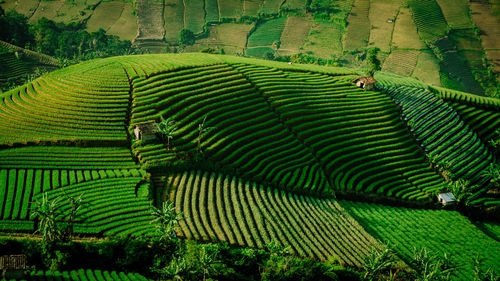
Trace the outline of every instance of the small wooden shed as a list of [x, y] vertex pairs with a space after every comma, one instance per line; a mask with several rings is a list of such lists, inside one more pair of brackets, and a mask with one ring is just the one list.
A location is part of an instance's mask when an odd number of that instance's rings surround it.
[[158, 130], [157, 124], [154, 122], [148, 122], [146, 123], [136, 124], [134, 129], [134, 133], [137, 140], [149, 141], [152, 140], [156, 139], [156, 133]]
[[356, 79], [352, 81], [360, 88], [362, 88], [366, 90], [372, 90], [374, 87], [374, 85], [377, 81], [371, 76], [367, 76], [356, 78]]
[[26, 255], [22, 254], [17, 255], [5, 255], [0, 257], [0, 270], [2, 274], [1, 277], [6, 280], [15, 279], [20, 279], [25, 278], [26, 262]]
[[447, 193], [442, 193], [438, 195], [438, 199], [441, 204], [445, 206], [446, 205], [454, 204], [456, 203], [456, 199], [453, 193], [449, 192]]

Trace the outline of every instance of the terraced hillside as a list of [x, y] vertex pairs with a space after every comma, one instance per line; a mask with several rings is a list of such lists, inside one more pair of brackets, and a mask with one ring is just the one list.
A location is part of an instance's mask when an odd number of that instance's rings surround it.
[[14, 81], [25, 76], [30, 72], [25, 62], [17, 58], [13, 52], [6, 53], [0, 54], [0, 84], [1, 86], [5, 85], [9, 81]]
[[283, 245], [291, 245], [294, 253], [303, 256], [310, 256], [325, 260], [331, 256], [335, 256], [343, 262], [352, 266], [361, 266], [363, 262], [362, 258], [377, 242], [360, 227], [357, 222], [348, 215], [336, 201], [329, 199], [323, 199], [299, 195], [243, 181], [231, 176], [226, 176], [214, 173], [195, 171], [191, 171], [180, 174], [172, 175], [167, 186], [171, 201], [175, 203], [177, 211], [185, 214], [185, 220], [181, 222], [183, 235], [189, 239], [227, 241], [233, 244], [263, 248], [272, 241], [276, 241]]
[[[474, 190], [473, 205], [495, 207], [500, 203], [488, 178], [480, 177], [485, 167], [498, 162], [486, 140], [498, 126], [498, 99], [476, 98], [460, 92], [448, 92], [440, 88], [429, 88], [421, 82], [400, 76], [381, 74], [377, 90], [364, 91], [350, 82], [358, 76], [352, 69], [294, 64], [198, 53], [199, 54], [129, 56], [95, 60], [55, 71], [0, 96], [0, 230], [12, 232], [33, 232], [38, 223], [30, 216], [34, 203], [45, 197], [60, 203], [58, 221], [69, 220], [71, 198], [82, 196], [90, 205], [83, 209], [75, 222], [74, 232], [89, 236], [124, 235], [149, 235], [154, 229], [149, 207], [169, 198], [184, 216], [178, 236], [205, 241], [226, 241], [234, 245], [262, 247], [273, 241], [291, 248], [294, 253], [323, 260], [333, 256], [346, 265], [360, 266], [364, 255], [388, 238], [398, 244], [397, 252], [404, 259], [408, 259], [408, 248], [400, 244], [404, 235], [389, 236], [390, 226], [380, 227], [363, 218], [363, 206], [339, 200], [334, 196], [370, 200], [374, 199], [431, 207], [438, 193], [445, 190], [446, 180], [428, 159], [447, 163], [450, 171], [479, 185], [480, 190]], [[488, 240], [480, 229], [476, 228], [457, 212], [439, 211], [451, 223], [466, 225], [464, 232], [483, 237], [466, 249], [471, 256], [482, 251], [484, 243], [492, 243], [493, 250], [499, 242]], [[134, 126], [152, 122], [169, 126], [171, 132], [153, 134], [152, 139], [136, 140]], [[405, 212], [414, 221], [423, 217], [417, 209], [390, 208], [395, 212]], [[423, 245], [435, 245], [421, 237]], [[466, 269], [462, 276], [470, 276], [470, 269]]]

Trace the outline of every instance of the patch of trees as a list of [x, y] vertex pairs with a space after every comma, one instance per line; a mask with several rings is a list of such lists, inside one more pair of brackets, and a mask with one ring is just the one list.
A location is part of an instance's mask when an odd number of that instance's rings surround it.
[[178, 40], [180, 45], [192, 45], [195, 43], [195, 39], [196, 39], [195, 35], [191, 30], [187, 29], [182, 29], [179, 34], [179, 40]]
[[44, 17], [34, 24], [29, 24], [27, 18], [23, 15], [18, 13], [14, 10], [10, 10], [6, 12], [0, 9], [0, 40], [22, 47], [56, 57], [67, 62], [75, 62], [103, 57], [140, 53], [140, 50], [132, 46], [132, 42], [120, 40], [117, 36], [107, 35], [103, 29], [90, 33], [85, 30], [84, 24], [80, 23], [73, 23], [69, 24], [57, 23]]

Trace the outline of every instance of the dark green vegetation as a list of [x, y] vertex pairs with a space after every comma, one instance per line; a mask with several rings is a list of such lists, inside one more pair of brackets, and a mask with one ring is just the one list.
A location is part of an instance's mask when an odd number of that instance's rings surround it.
[[[312, 279], [339, 276], [345, 270], [338, 266], [367, 267], [366, 258], [382, 249], [381, 243], [390, 242], [397, 257], [390, 267], [404, 280], [426, 262], [422, 256], [412, 256], [414, 247], [428, 250], [437, 255], [450, 254], [460, 266], [452, 271], [458, 280], [473, 278], [475, 270], [472, 259], [479, 255], [482, 271], [499, 267], [495, 254], [499, 247], [496, 225], [485, 222], [474, 225], [463, 214], [497, 220], [499, 207], [496, 148], [499, 100], [426, 85], [414, 79], [377, 72], [378, 89], [366, 91], [357, 87], [350, 81], [359, 76], [351, 69], [292, 64], [207, 54], [129, 56], [93, 60], [45, 74], [32, 82], [0, 95], [0, 228], [2, 232], [31, 233], [38, 229], [43, 238], [38, 268], [59, 268], [62, 272], [32, 274], [66, 275], [79, 268], [66, 255], [80, 246], [63, 244], [72, 236], [93, 237], [137, 237], [153, 263], [137, 267], [131, 262], [125, 267], [150, 277], [201, 279], [208, 277], [226, 279], [278, 279], [290, 271], [289, 281], [303, 274]], [[446, 190], [453, 191], [459, 200], [457, 211], [441, 210], [435, 195]], [[143, 140], [136, 139], [135, 126], [144, 123], [159, 124], [157, 132], [143, 132]], [[178, 223], [150, 223], [160, 214], [180, 218]], [[120, 277], [119, 266], [106, 263], [107, 267], [90, 266]], [[435, 270], [448, 271], [440, 259], [430, 257]], [[190, 245], [190, 239], [206, 242], [224, 242], [228, 245]], [[346, 197], [355, 201], [373, 201], [395, 206], [346, 201]], [[151, 214], [150, 206], [166, 208]], [[304, 257], [328, 262], [318, 263]], [[247, 261], [252, 267], [242, 268]], [[234, 249], [245, 245], [248, 249]], [[172, 206], [161, 203], [172, 201]], [[365, 276], [376, 276], [376, 271]], [[295, 255], [286, 255], [284, 249]]]
[[35, 23], [29, 25], [27, 17], [12, 10], [5, 12], [0, 9], [0, 26], [2, 26], [2, 31], [0, 34], [0, 40], [22, 47], [25, 47], [32, 50], [64, 60], [72, 60], [76, 62], [101, 57], [132, 54], [136, 51], [132, 46], [130, 41], [122, 41], [116, 36], [106, 35], [105, 30], [101, 29], [98, 31], [90, 33], [85, 30], [83, 25], [78, 23], [67, 24], [55, 22], [46, 18], [41, 18]]
[[[106, 241], [82, 242], [57, 242], [54, 246], [55, 252], [59, 253], [58, 269], [46, 270], [46, 255], [41, 249], [41, 242], [25, 239], [0, 239], [0, 254], [5, 254], [25, 252], [33, 268], [24, 280], [69, 280], [73, 281], [86, 280], [140, 281], [151, 280], [301, 280], [361, 280], [361, 274], [355, 270], [340, 266], [333, 260], [325, 262], [320, 262], [305, 258], [301, 258], [291, 255], [287, 249], [272, 243], [268, 244], [265, 249], [259, 249], [244, 247], [232, 247], [225, 243], [211, 243], [205, 244], [197, 243], [191, 240], [173, 239], [166, 242], [160, 242], [154, 239], [128, 238], [121, 237]], [[83, 260], [86, 268], [82, 269]]]
[[35, 23], [28, 23], [27, 17], [12, 10], [5, 12], [0, 6], [0, 25], [2, 29], [0, 33], [0, 89], [4, 91], [31, 81], [46, 72], [54, 69], [62, 65], [64, 66], [95, 58], [132, 54], [142, 52], [129, 41], [122, 41], [116, 36], [107, 35], [103, 29], [90, 33], [86, 31], [82, 23], [73, 23], [67, 24], [55, 22], [46, 18], [41, 18]]

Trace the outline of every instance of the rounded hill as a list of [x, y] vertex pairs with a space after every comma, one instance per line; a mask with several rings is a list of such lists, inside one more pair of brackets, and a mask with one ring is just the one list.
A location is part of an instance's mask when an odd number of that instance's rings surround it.
[[[490, 264], [500, 266], [492, 257], [500, 250], [499, 242], [486, 235], [455, 211], [419, 210], [381, 206], [380, 214], [370, 211], [375, 205], [355, 201], [369, 201], [409, 207], [435, 208], [438, 194], [460, 183], [467, 183], [457, 198], [464, 194], [468, 205], [491, 211], [500, 205], [497, 181], [484, 172], [498, 164], [494, 142], [500, 129], [500, 100], [425, 85], [417, 80], [384, 73], [375, 75], [377, 82], [373, 90], [360, 89], [352, 82], [360, 76], [353, 69], [283, 63], [237, 57], [203, 54], [167, 54], [117, 57], [90, 61], [55, 71], [0, 96], [0, 230], [31, 232], [36, 227], [29, 217], [31, 204], [46, 193], [49, 198], [83, 194], [93, 202], [93, 208], [85, 210], [74, 231], [86, 235], [140, 235], [152, 232], [150, 206], [169, 199], [184, 216], [178, 235], [199, 240], [226, 241], [232, 244], [262, 247], [273, 241], [290, 246], [296, 254], [324, 259], [334, 255], [345, 264], [359, 266], [371, 247], [385, 240], [401, 243], [400, 256], [405, 261], [410, 255], [400, 232], [423, 231], [412, 235], [425, 237], [439, 221], [456, 222], [478, 238], [477, 243], [464, 245], [471, 257], [486, 243], [493, 245], [484, 254]], [[413, 222], [427, 216], [426, 226], [402, 224], [391, 234], [380, 228], [398, 212]], [[456, 253], [465, 239], [444, 229], [436, 235], [449, 238], [448, 249]], [[436, 248], [439, 242], [417, 238], [418, 242]], [[468, 268], [461, 273], [466, 280], [473, 272]]]

